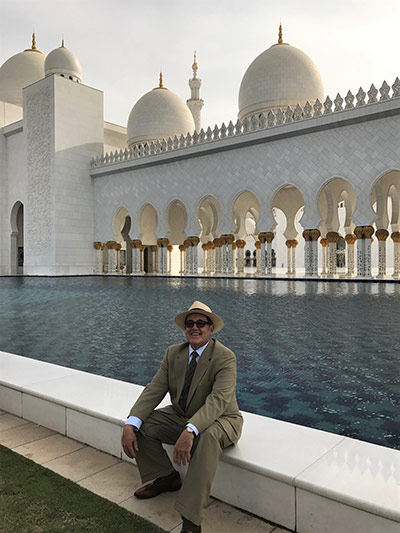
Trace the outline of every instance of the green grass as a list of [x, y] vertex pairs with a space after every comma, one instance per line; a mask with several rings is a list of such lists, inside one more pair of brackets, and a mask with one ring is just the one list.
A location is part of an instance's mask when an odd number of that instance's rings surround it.
[[55, 533], [61, 532], [76, 533], [86, 533], [90, 532], [103, 533], [131, 532], [138, 533], [165, 533], [165, 531], [143, 519], [96, 495], [51, 471], [19, 455], [0, 445], [0, 533], [34, 533], [38, 532]]

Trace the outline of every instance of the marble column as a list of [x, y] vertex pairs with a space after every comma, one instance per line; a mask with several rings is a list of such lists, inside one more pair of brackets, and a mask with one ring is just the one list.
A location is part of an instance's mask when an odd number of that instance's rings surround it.
[[225, 236], [224, 234], [225, 242], [225, 257], [226, 257], [225, 261], [226, 265], [225, 270], [226, 274], [231, 275], [234, 273], [233, 255], [233, 251], [234, 235], [232, 234], [226, 234]]
[[219, 276], [222, 272], [222, 239], [220, 238], [216, 238], [212, 241], [215, 247], [214, 253], [215, 251], [215, 274]]
[[400, 279], [400, 232], [394, 232], [390, 235], [393, 241], [394, 247], [394, 265], [393, 278], [396, 279]]
[[95, 268], [94, 270], [95, 274], [102, 274], [103, 272], [103, 256], [104, 244], [101, 242], [94, 242], [94, 247], [96, 251]]
[[172, 257], [173, 247], [172, 245], [168, 245], [167, 249], [168, 255], [168, 260], [167, 273], [170, 274], [171, 274], [172, 266]]
[[183, 275], [185, 274], [186, 256], [185, 258], [186, 252], [186, 248], [184, 244], [180, 244], [182, 245], [179, 245], [180, 257], [180, 269], [179, 274]]
[[298, 242], [295, 238], [294, 240], [292, 240], [291, 254], [292, 258], [291, 262], [292, 266], [292, 275], [296, 275], [296, 248], [298, 244]]
[[327, 247], [329, 246], [329, 242], [327, 238], [323, 238], [319, 241], [322, 247], [322, 269], [321, 276], [326, 276], [327, 274]]
[[132, 256], [132, 272], [133, 274], [137, 274], [141, 273], [141, 264], [140, 251], [142, 244], [141, 240], [139, 239], [133, 239], [135, 240], [131, 240]]
[[319, 229], [312, 229], [311, 231], [310, 229], [311, 235], [311, 264], [310, 268], [311, 276], [314, 277], [318, 277], [318, 239], [320, 238], [321, 234]]
[[376, 233], [375, 233], [378, 240], [378, 247], [379, 245], [378, 253], [378, 274], [377, 278], [383, 279], [386, 278], [386, 240], [389, 236], [389, 232], [385, 229], [377, 229]]
[[114, 274], [116, 273], [117, 265], [117, 252], [116, 247], [117, 243], [114, 241], [107, 241], [106, 243], [106, 247], [108, 251], [108, 274]]
[[246, 245], [246, 244], [245, 240], [237, 240], [235, 244], [236, 244], [237, 252], [237, 274], [239, 275], [243, 275], [244, 273], [244, 249]]
[[312, 258], [311, 235], [311, 230], [304, 230], [302, 235], [304, 239], [305, 243], [304, 244], [304, 260], [305, 272], [305, 276], [311, 276], [312, 266]]
[[[259, 275], [260, 275], [261, 271], [261, 249], [262, 245], [260, 241], [259, 240], [255, 242], [256, 256], [256, 274]], [[265, 244], [264, 247], [265, 249]], [[265, 253], [264, 256], [265, 258]]]
[[291, 254], [292, 240], [286, 240], [287, 252], [287, 270], [286, 274], [289, 276], [292, 275], [292, 256]]
[[326, 236], [329, 243], [329, 249], [328, 247], [329, 252], [328, 259], [328, 272], [330, 277], [338, 277], [337, 272], [337, 242], [340, 236], [338, 232], [328, 232]]
[[355, 234], [348, 234], [345, 236], [345, 240], [347, 244], [347, 277], [354, 277], [355, 275], [355, 266], [354, 249], [354, 245], [357, 240], [357, 238]]
[[158, 238], [157, 241], [158, 251], [157, 249], [158, 255], [158, 273], [163, 275], [167, 274], [168, 267], [167, 266], [167, 247], [169, 243], [169, 242], [168, 238]]
[[215, 271], [215, 247], [212, 241], [209, 241], [208, 245], [209, 247], [209, 253], [208, 257], [209, 261], [209, 266], [208, 268], [210, 275], [214, 273]]
[[197, 236], [192, 236], [190, 237], [191, 243], [191, 253], [192, 255], [191, 260], [191, 264], [190, 273], [197, 276], [198, 274], [198, 245], [200, 241], [199, 237]]
[[373, 226], [358, 226], [354, 228], [354, 232], [357, 237], [357, 276], [362, 277], [371, 277], [371, 238], [374, 232]]
[[139, 249], [140, 251], [140, 274], [142, 274], [142, 276], [145, 272], [144, 271], [144, 256], [145, 246], [142, 244]]
[[192, 270], [192, 251], [191, 240], [189, 237], [184, 241], [185, 251], [185, 256], [184, 254], [185, 260], [184, 271], [185, 275], [191, 274]]
[[206, 275], [208, 274], [208, 247], [207, 243], [203, 243], [202, 245], [203, 255], [203, 274]]

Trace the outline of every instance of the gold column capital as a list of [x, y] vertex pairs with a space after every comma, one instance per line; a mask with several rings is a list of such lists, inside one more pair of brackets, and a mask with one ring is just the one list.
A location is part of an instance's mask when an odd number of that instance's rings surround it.
[[389, 235], [389, 232], [385, 229], [378, 229], [375, 233], [378, 240], [379, 241], [386, 241]]
[[337, 243], [338, 239], [339, 241], [340, 236], [338, 232], [328, 232], [326, 236], [327, 239], [329, 243]]
[[97, 241], [97, 242], [92, 243], [94, 244], [94, 248], [97, 250], [103, 250], [104, 246], [102, 242]]

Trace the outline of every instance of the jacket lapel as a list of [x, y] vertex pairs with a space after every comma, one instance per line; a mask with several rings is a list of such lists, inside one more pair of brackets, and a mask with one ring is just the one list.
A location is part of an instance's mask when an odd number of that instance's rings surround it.
[[177, 395], [176, 402], [178, 402], [182, 392], [188, 363], [189, 352], [188, 351], [188, 343], [185, 343], [176, 358], [174, 364], [174, 369], [176, 384]]

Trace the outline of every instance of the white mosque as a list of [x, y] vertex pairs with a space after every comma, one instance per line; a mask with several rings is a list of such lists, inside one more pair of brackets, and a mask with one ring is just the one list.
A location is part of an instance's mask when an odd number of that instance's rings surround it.
[[201, 84], [195, 55], [190, 82], [190, 98], [185, 102], [164, 85], [161, 73], [158, 85], [139, 99], [131, 110], [126, 127], [104, 121], [102, 91], [83, 85], [79, 59], [63, 44], [46, 56], [36, 48], [35, 35], [30, 48], [9, 58], [0, 68], [0, 275], [136, 274], [235, 276], [250, 274], [261, 276], [351, 277], [400, 279], [400, 80], [387, 83], [332, 98], [324, 95], [323, 83], [317, 67], [307, 54], [283, 41], [281, 27], [278, 42], [261, 53], [249, 66], [240, 84], [237, 115], [228, 123], [210, 127], [201, 125]]

